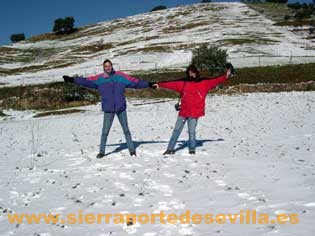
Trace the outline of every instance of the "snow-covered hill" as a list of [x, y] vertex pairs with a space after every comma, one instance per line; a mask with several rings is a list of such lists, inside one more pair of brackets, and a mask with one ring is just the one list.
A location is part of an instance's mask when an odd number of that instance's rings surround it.
[[[30, 118], [30, 113], [18, 113], [18, 120], [13, 117], [0, 121], [0, 136], [5, 137], [0, 144], [0, 235], [118, 235], [168, 236], [187, 235], [234, 235], [273, 235], [280, 236], [297, 235], [310, 236], [314, 235], [315, 201], [315, 158], [314, 154], [315, 146], [315, 92], [290, 93], [248, 94], [233, 96], [208, 96], [207, 101], [206, 117], [199, 120], [197, 131], [198, 148], [196, 156], [189, 155], [186, 145], [187, 133], [183, 132], [178, 145], [178, 152], [172, 157], [164, 158], [163, 154], [177, 116], [173, 106], [175, 102], [160, 103], [135, 106], [142, 102], [138, 100], [129, 100], [128, 109], [130, 128], [137, 147], [138, 158], [130, 158], [124, 145], [123, 134], [116, 118], [109, 137], [107, 150], [110, 154], [102, 159], [96, 159], [101, 129], [102, 113], [99, 106], [85, 106], [85, 113], [42, 118]], [[84, 214], [127, 213], [159, 213], [162, 209], [166, 213], [182, 214], [188, 209], [193, 213], [236, 214], [243, 210], [257, 210], [257, 213], [266, 213], [274, 220], [277, 214], [298, 214], [299, 224], [222, 224], [151, 224], [130, 226], [109, 224], [56, 224], [10, 225], [6, 217], [8, 213], [58, 213], [64, 216], [71, 213], [78, 214], [81, 209]]]
[[274, 26], [274, 22], [257, 12], [249, 8], [244, 3], [212, 3], [210, 4], [196, 4], [147, 13], [110, 21], [103, 22], [81, 28], [78, 32], [60, 39], [40, 41], [34, 43], [26, 42], [0, 48], [0, 70], [1, 74], [0, 83], [10, 85], [37, 83], [42, 83], [60, 80], [63, 74], [76, 74], [85, 75], [97, 73], [102, 70], [101, 65], [104, 58], [111, 58], [115, 64], [116, 69], [127, 71], [149, 70], [156, 69], [181, 69], [189, 64], [191, 57], [191, 50], [204, 43], [217, 44], [228, 50], [230, 60], [238, 67], [242, 67], [273, 64], [301, 63], [315, 60], [315, 50], [314, 43], [301, 36], [296, 35], [284, 27]]

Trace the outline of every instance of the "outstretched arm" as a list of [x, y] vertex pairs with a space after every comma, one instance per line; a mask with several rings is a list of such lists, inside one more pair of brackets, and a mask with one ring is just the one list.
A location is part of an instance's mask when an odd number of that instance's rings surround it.
[[206, 78], [201, 81], [201, 82], [203, 85], [203, 86], [207, 92], [212, 89], [216, 87], [218, 85], [226, 81], [229, 76], [229, 75], [227, 72], [226, 74], [213, 78]]
[[180, 93], [182, 92], [184, 84], [184, 81], [182, 80], [177, 80], [175, 81], [161, 82], [157, 83], [159, 87], [168, 89], [173, 90]]
[[84, 87], [97, 89], [98, 88], [97, 84], [90, 80], [87, 79], [89, 78], [85, 78], [77, 77], [78, 78], [74, 78], [74, 83], [76, 84]]
[[222, 83], [229, 78], [235, 75], [235, 70], [232, 64], [230, 63], [226, 63], [225, 66], [226, 70], [225, 74], [214, 78], [204, 78], [202, 81], [202, 83], [204, 84], [204, 88], [208, 91], [207, 92], [218, 85], [218, 84]]
[[131, 76], [125, 73], [118, 71], [116, 71], [116, 74], [120, 75], [124, 77], [126, 81], [126, 88], [133, 88], [137, 89], [148, 88], [149, 86], [149, 82], [142, 80], [139, 79]]
[[97, 89], [97, 85], [92, 81], [87, 78], [77, 77], [71, 77], [66, 75], [62, 77], [66, 83], [72, 83], [76, 84], [80, 86], [91, 88]]

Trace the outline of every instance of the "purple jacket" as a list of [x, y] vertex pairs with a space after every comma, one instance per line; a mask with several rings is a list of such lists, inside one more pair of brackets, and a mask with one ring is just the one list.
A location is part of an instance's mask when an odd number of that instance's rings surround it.
[[133, 88], [137, 89], [150, 87], [147, 81], [140, 80], [136, 78], [130, 76], [122, 72], [113, 70], [109, 74], [105, 72], [101, 74], [96, 75], [85, 78], [75, 78], [73, 83], [86, 87], [93, 88], [97, 89], [102, 98], [102, 110], [105, 112], [117, 112], [126, 110], [125, 88]]

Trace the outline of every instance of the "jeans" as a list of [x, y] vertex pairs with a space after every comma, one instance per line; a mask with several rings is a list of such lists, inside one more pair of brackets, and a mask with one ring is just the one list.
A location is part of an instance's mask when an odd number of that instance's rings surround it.
[[188, 121], [188, 125], [189, 141], [189, 150], [193, 150], [194, 151], [196, 147], [196, 137], [195, 139], [196, 133], [196, 128], [198, 119], [189, 117], [185, 118], [185, 117], [178, 116], [171, 138], [168, 145], [168, 150], [174, 150], [176, 143], [181, 133], [186, 122], [187, 121]]
[[117, 116], [125, 136], [129, 152], [135, 152], [135, 150], [130, 131], [128, 126], [127, 115], [126, 111], [122, 111], [120, 112], [112, 113], [104, 112], [103, 125], [101, 139], [100, 149], [100, 153], [105, 153], [105, 149], [108, 135], [114, 119], [116, 113]]

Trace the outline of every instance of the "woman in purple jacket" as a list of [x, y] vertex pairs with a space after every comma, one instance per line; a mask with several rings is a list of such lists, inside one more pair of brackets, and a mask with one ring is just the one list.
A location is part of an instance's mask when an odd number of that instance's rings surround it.
[[97, 89], [102, 99], [102, 109], [104, 113], [103, 125], [101, 138], [100, 151], [96, 158], [101, 158], [105, 156], [105, 150], [107, 138], [113, 121], [116, 113], [124, 133], [127, 143], [128, 148], [131, 156], [136, 156], [135, 148], [132, 140], [130, 131], [128, 125], [126, 110], [125, 88], [133, 88], [138, 89], [145, 88], [149, 87], [151, 83], [130, 76], [122, 72], [114, 70], [112, 64], [111, 60], [105, 60], [103, 63], [104, 73], [103, 73], [85, 78], [77, 77], [63, 76], [65, 82], [74, 83], [81, 86]]

